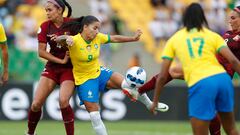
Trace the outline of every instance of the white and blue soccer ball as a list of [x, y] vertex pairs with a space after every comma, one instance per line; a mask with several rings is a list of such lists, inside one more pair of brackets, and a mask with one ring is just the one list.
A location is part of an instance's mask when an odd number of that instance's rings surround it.
[[134, 66], [127, 70], [125, 77], [125, 79], [127, 83], [130, 87], [135, 88], [135, 87], [138, 88], [142, 86], [146, 81], [147, 77], [146, 75], [146, 71], [142, 68], [137, 66]]

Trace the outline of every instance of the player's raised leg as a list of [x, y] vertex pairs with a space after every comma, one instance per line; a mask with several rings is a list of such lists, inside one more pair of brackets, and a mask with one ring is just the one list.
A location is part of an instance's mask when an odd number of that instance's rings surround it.
[[[145, 94], [139, 95], [138, 91], [135, 89], [131, 88], [122, 75], [116, 72], [114, 72], [111, 77], [107, 84], [107, 88], [110, 89], [122, 89], [124, 94], [126, 94], [131, 99], [135, 99], [139, 101], [144, 104], [147, 108], [148, 110], [152, 104], [152, 102], [147, 95], [148, 94]], [[165, 104], [163, 103], [159, 103], [158, 108], [157, 106], [156, 110], [165, 112], [166, 111], [170, 108]], [[130, 95], [137, 96], [133, 98], [132, 98], [131, 97]], [[128, 90], [129, 92], [133, 92], [136, 94], [128, 93]]]

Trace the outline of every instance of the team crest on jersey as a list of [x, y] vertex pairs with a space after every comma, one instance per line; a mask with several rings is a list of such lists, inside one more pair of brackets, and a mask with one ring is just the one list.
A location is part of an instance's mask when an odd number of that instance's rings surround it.
[[98, 45], [96, 44], [94, 45], [95, 49], [98, 49]]
[[87, 45], [86, 47], [87, 51], [91, 51], [91, 45]]

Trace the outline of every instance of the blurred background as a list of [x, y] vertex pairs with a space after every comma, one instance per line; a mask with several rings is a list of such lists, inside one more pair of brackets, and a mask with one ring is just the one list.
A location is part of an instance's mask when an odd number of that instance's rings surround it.
[[[77, 17], [90, 14], [95, 16], [102, 22], [101, 33], [120, 34], [131, 35], [139, 27], [143, 32], [140, 42], [119, 44], [113, 43], [101, 47], [101, 63], [115, 71], [122, 73], [124, 75], [128, 68], [134, 66], [142, 66], [146, 71], [149, 79], [160, 70], [161, 57], [161, 53], [167, 39], [182, 26], [181, 22], [182, 12], [185, 6], [192, 2], [199, 2], [203, 7], [211, 29], [221, 35], [229, 28], [227, 18], [229, 12], [235, 5], [240, 5], [240, 1], [236, 0], [67, 0], [72, 7], [73, 11], [73, 17]], [[37, 35], [37, 31], [41, 23], [46, 20], [44, 5], [46, 0], [0, 0], [0, 21], [3, 25], [7, 34], [9, 50], [9, 67], [10, 77], [9, 84], [0, 88], [0, 124], [2, 128], [10, 121], [21, 121], [14, 124], [20, 124], [19, 129], [15, 131], [9, 131], [13, 134], [24, 134], [22, 130], [26, 129], [27, 110], [31, 103], [35, 88], [46, 61], [38, 57], [37, 50], [38, 46]], [[121, 129], [110, 130], [113, 135], [121, 134], [135, 134], [139, 135], [152, 134], [161, 135], [174, 134], [191, 134], [191, 129], [186, 122], [188, 120], [187, 111], [187, 88], [184, 82], [179, 80], [173, 80], [166, 88], [160, 100], [170, 105], [170, 111], [166, 113], [160, 113], [156, 116], [151, 116], [145, 107], [138, 103], [132, 103], [120, 91], [110, 91], [102, 96], [101, 106], [103, 119], [109, 121], [118, 121], [125, 128]], [[58, 88], [49, 96], [44, 107], [44, 112], [43, 119], [48, 120], [61, 120], [58, 103]], [[76, 120], [89, 121], [88, 113], [77, 106], [78, 102], [76, 95], [74, 95], [72, 101], [75, 110]], [[239, 77], [236, 73], [234, 77], [233, 82], [236, 87], [236, 119], [240, 121], [240, 113], [239, 109], [240, 101], [239, 83]], [[145, 122], [153, 128], [147, 129], [140, 126], [136, 129], [146, 133], [134, 132], [127, 128], [127, 124], [135, 123], [140, 120]], [[64, 134], [61, 123], [52, 123], [50, 122], [43, 122], [42, 130], [42, 134], [48, 134], [44, 126], [48, 127], [48, 124], [56, 125], [57, 129], [50, 134]], [[174, 121], [175, 127], [168, 129], [161, 123], [157, 123], [154, 120]], [[7, 125], [6, 130], [0, 131], [0, 135], [7, 135]], [[91, 130], [90, 123], [86, 123], [86, 129]], [[177, 128], [180, 125], [185, 123], [185, 127]], [[165, 133], [161, 133], [157, 129], [161, 129]], [[93, 134], [92, 131], [83, 134]], [[148, 94], [152, 97], [152, 92]], [[112, 123], [107, 123], [109, 127]], [[185, 130], [181, 133], [181, 129]], [[179, 125], [178, 121], [182, 122]]]
[[[227, 15], [232, 7], [233, 8], [239, 1], [235, 0], [157, 0], [68, 0], [73, 9], [73, 17], [77, 17], [90, 14], [96, 16], [102, 23], [101, 32], [113, 34], [124, 34], [129, 35], [133, 33], [137, 28], [141, 28], [143, 32], [141, 39], [141, 42], [133, 43], [107, 45], [102, 47], [101, 58], [103, 65], [113, 69], [121, 73], [125, 73], [126, 69], [132, 66], [137, 65], [141, 66], [146, 69], [149, 78], [150, 77], [159, 71], [161, 59], [161, 52], [167, 39], [176, 31], [181, 27], [181, 20], [182, 12], [185, 6], [194, 1], [198, 1], [203, 7], [205, 9], [207, 18], [211, 29], [222, 35], [228, 28]], [[46, 61], [38, 58], [37, 53], [38, 42], [37, 41], [37, 31], [41, 23], [46, 20], [44, 5], [46, 1], [44, 0], [0, 0], [0, 20], [4, 26], [7, 35], [10, 54], [10, 82], [30, 82], [37, 81]]]

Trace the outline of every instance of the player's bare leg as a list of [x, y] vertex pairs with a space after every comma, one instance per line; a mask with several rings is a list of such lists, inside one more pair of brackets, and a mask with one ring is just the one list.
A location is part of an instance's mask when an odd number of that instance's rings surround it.
[[221, 135], [221, 124], [220, 119], [218, 115], [216, 115], [216, 117], [212, 120], [211, 121], [209, 126], [209, 130], [211, 135]]
[[53, 90], [56, 85], [56, 83], [52, 80], [43, 76], [40, 79], [35, 95], [34, 99], [28, 113], [28, 129], [27, 134], [30, 135], [34, 135], [35, 129], [40, 119], [42, 111], [41, 110], [41, 106], [42, 108], [43, 104], [48, 96]]
[[[131, 101], [132, 100], [138, 101], [137, 100], [144, 104], [147, 108], [148, 110], [152, 104], [152, 102], [149, 98], [146, 93], [140, 95], [136, 89], [134, 90], [132, 90], [128, 84], [127, 85], [126, 81], [122, 75], [116, 72], [114, 72], [107, 84], [107, 88], [110, 89], [122, 89], [124, 94], [125, 94], [129, 97], [130, 97]], [[156, 110], [164, 112], [168, 110], [169, 109], [168, 105], [167, 105], [163, 103], [159, 103], [157, 108], [156, 109]], [[136, 94], [131, 94], [126, 91], [130, 91], [135, 93]], [[131, 95], [135, 96], [137, 97], [132, 98]]]
[[209, 122], [207, 121], [200, 120], [196, 118], [192, 117], [191, 120], [192, 129], [194, 134], [195, 135], [208, 135], [208, 132]]
[[66, 135], [74, 135], [74, 113], [69, 103], [69, 101], [73, 93], [75, 85], [73, 81], [69, 80], [66, 80], [62, 82], [60, 86], [59, 99], [59, 103], [61, 111], [64, 124], [66, 132]]
[[225, 131], [227, 135], [239, 135], [239, 133], [236, 126], [235, 122], [234, 113], [232, 112], [218, 112], [219, 116], [220, 116], [221, 120], [224, 130]]

